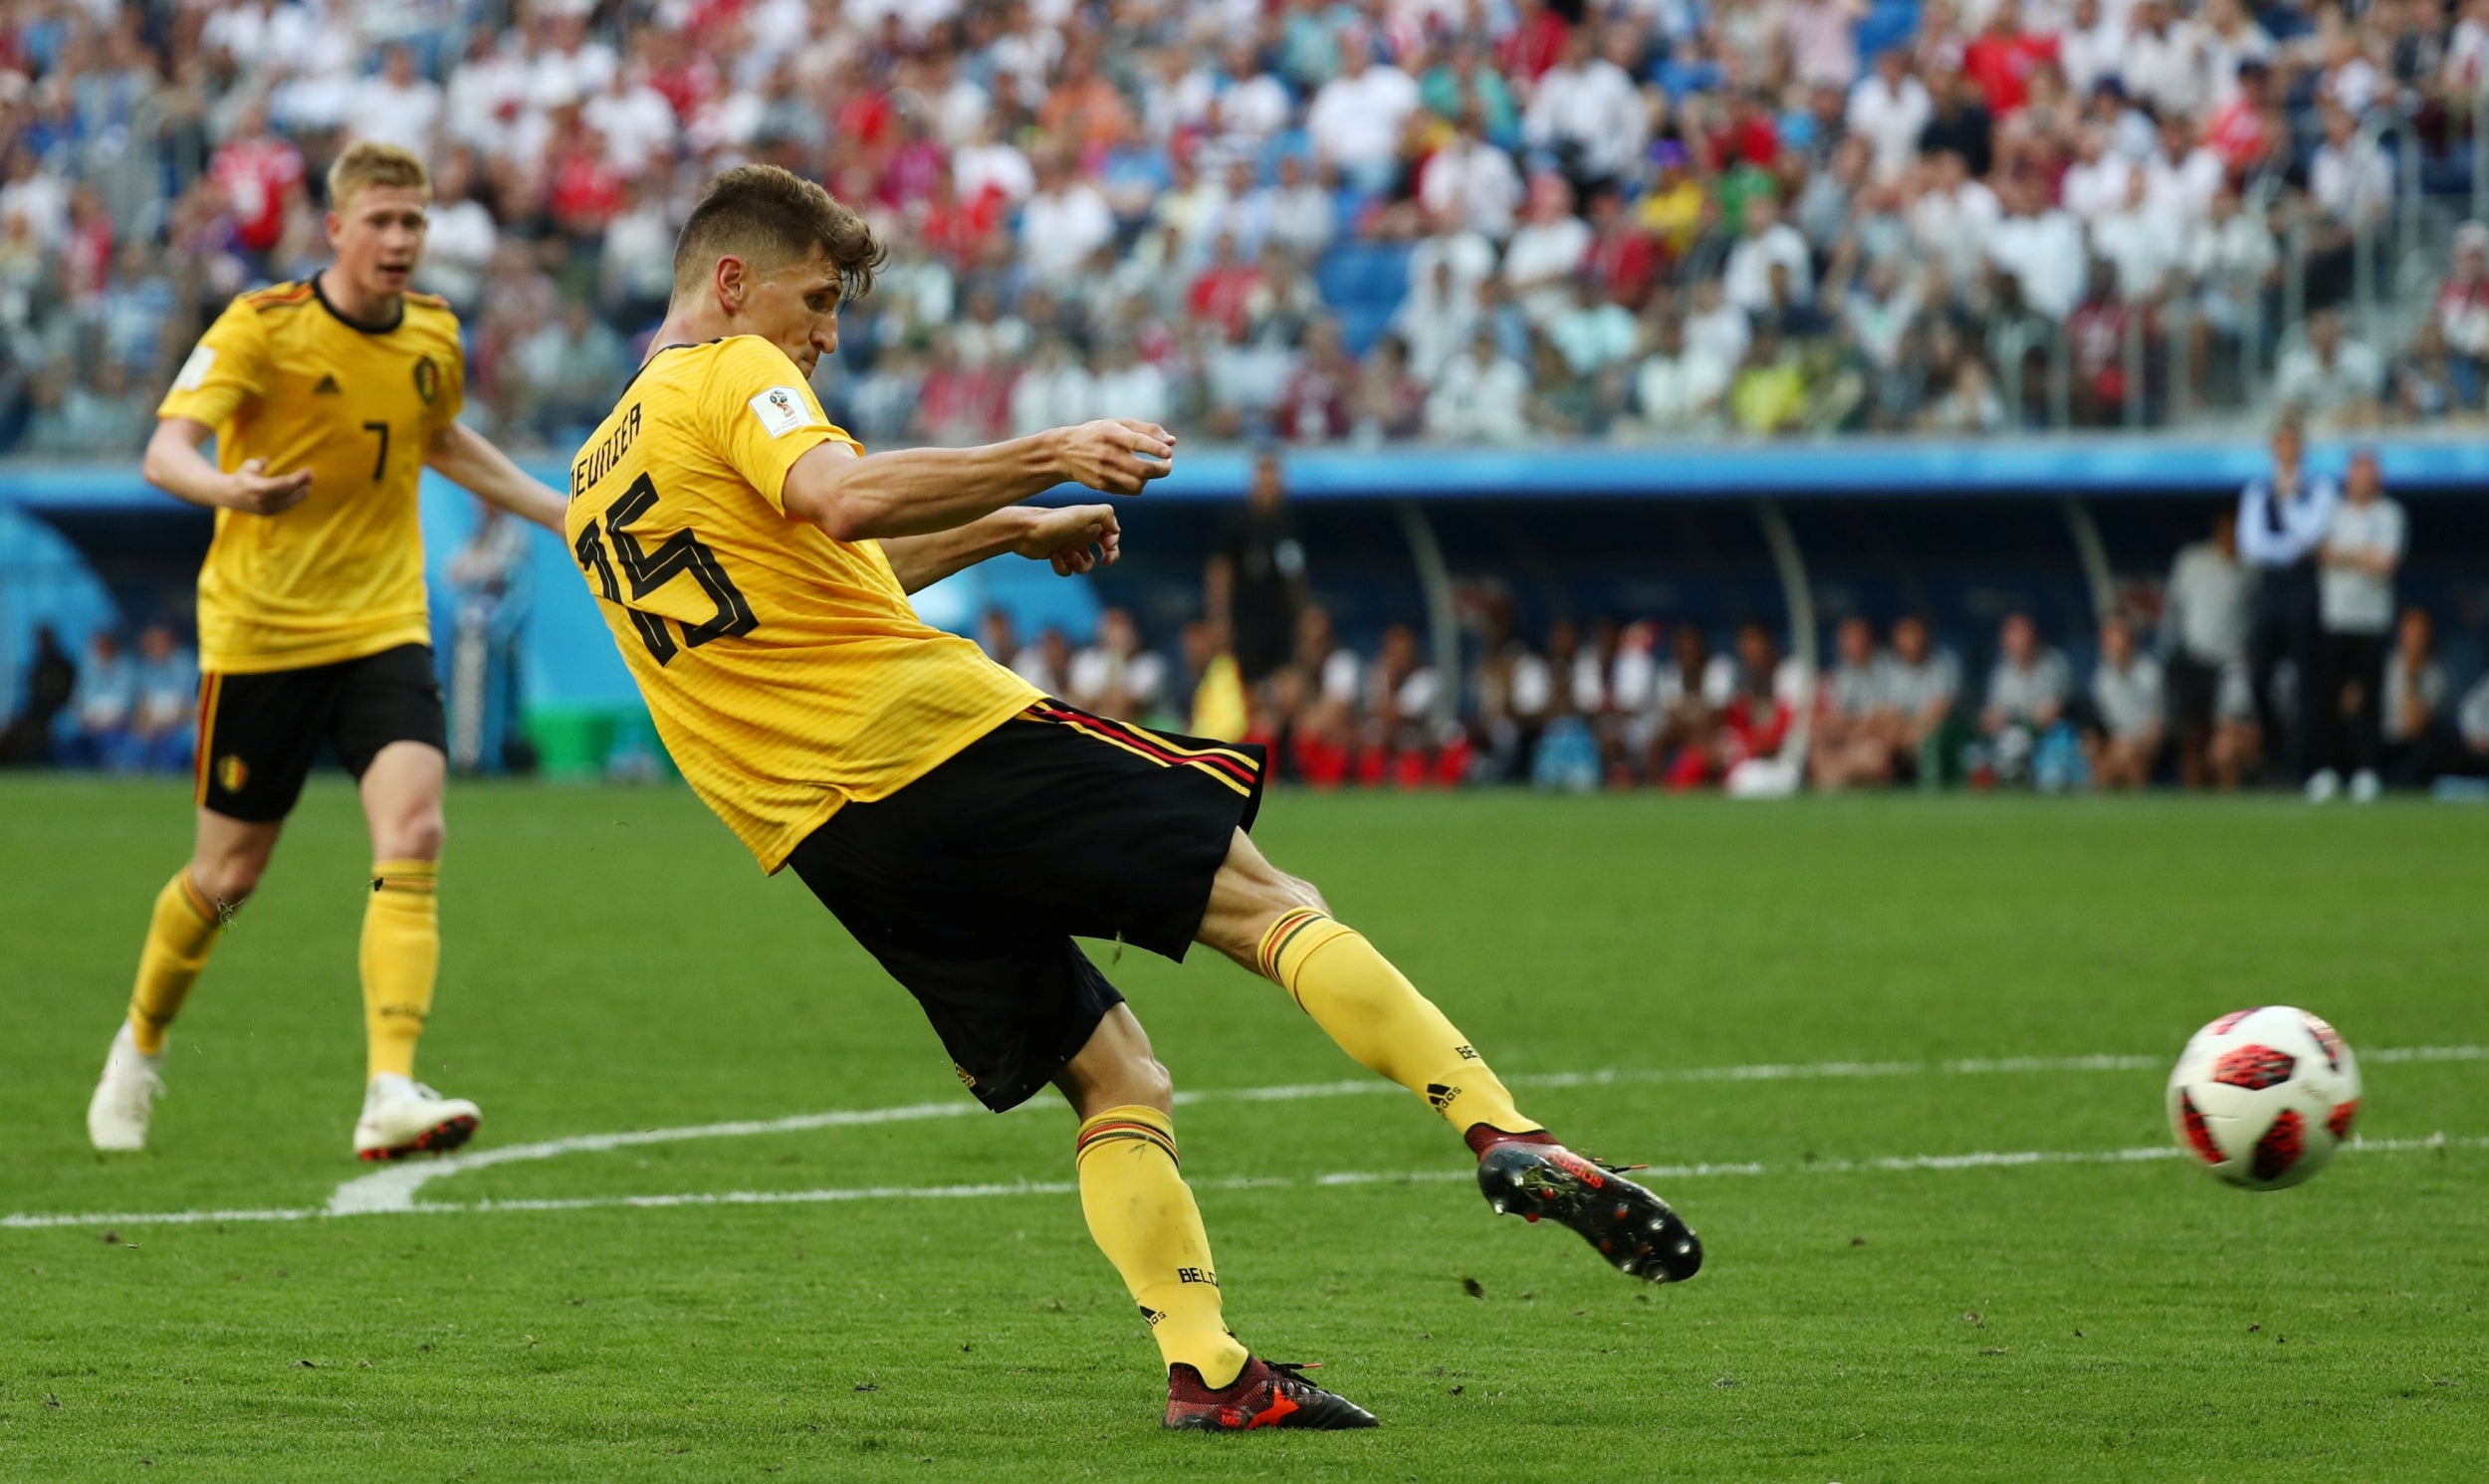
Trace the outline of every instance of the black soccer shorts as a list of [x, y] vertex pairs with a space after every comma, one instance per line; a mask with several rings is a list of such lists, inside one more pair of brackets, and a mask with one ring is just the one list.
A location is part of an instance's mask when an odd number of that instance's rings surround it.
[[1034, 705], [886, 799], [846, 805], [792, 851], [787, 863], [845, 927], [920, 1002], [969, 1089], [994, 1112], [1011, 1109], [1053, 1080], [1121, 997], [1073, 940], [1116, 940], [1181, 961], [1204, 918], [1213, 883], [1239, 828], [1250, 829], [1266, 773], [1262, 748], [1161, 734], [1088, 715], [1051, 700]]
[[325, 744], [333, 746], [347, 771], [358, 780], [382, 747], [399, 741], [419, 742], [445, 751], [445, 722], [442, 697], [429, 645], [407, 644], [354, 660], [294, 670], [201, 677], [195, 786], [195, 802], [217, 813], [248, 822], [276, 822], [288, 816]]

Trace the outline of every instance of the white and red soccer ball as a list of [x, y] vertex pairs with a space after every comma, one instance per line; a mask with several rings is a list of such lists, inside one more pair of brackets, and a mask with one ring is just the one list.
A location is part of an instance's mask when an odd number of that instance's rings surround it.
[[2323, 1018], [2289, 1006], [2263, 1006], [2234, 1011], [2206, 1025], [2189, 1040], [2168, 1081], [2167, 1102], [2172, 1128], [2181, 1146], [2225, 1182], [2251, 1189], [2272, 1190], [2299, 1184], [2317, 1173], [2351, 1133], [2359, 1108], [2361, 1085], [2355, 1057], [2340, 1035]]

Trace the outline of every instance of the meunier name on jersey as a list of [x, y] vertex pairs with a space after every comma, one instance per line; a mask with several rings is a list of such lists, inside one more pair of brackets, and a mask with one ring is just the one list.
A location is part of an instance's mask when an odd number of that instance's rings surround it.
[[740, 336], [657, 351], [573, 460], [566, 536], [674, 761], [694, 788], [771, 871], [847, 800], [877, 800], [904, 786], [1039, 698], [1039, 693], [966, 640], [920, 622], [877, 541], [840, 541], [783, 508], [784, 480], [798, 459], [828, 440], [861, 447], [827, 419], [798, 368], [779, 347], [756, 336]]
[[430, 638], [417, 505], [427, 445], [462, 407], [464, 370], [457, 320], [442, 300], [409, 292], [397, 322], [380, 328], [348, 321], [331, 307], [314, 282], [280, 285], [236, 298], [200, 339], [158, 409], [158, 418], [185, 417], [214, 429], [219, 467], [229, 472], [255, 457], [276, 474], [311, 471], [309, 492], [299, 504], [276, 515], [216, 512], [215, 536], [198, 581], [200, 664], [207, 673], [257, 673], [339, 663]]

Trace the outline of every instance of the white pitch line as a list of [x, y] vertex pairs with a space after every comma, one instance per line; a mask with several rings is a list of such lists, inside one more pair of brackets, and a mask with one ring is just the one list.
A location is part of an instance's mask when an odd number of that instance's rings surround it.
[[[520, 1198], [428, 1203], [398, 1209], [343, 1212], [316, 1206], [257, 1209], [136, 1213], [21, 1213], [0, 1215], [0, 1229], [301, 1221], [354, 1215], [443, 1215], [748, 1205], [821, 1204], [866, 1201], [971, 1199], [1077, 1193], [1073, 1181], [1021, 1181], [993, 1183], [666, 1193], [559, 1198]], [[1654, 1183], [1706, 1177], [1924, 1171], [1945, 1172], [2052, 1165], [2120, 1165], [2181, 1159], [2186, 1153], [2169, 1144], [2097, 1151], [2017, 1151], [1819, 1160], [1771, 1165], [1753, 1162], [1650, 1166], [1641, 1175]], [[1438, 1169], [1398, 1171], [1338, 1171], [1301, 1179], [1282, 1176], [1228, 1176], [1193, 1180], [1196, 1189], [1225, 1190], [1315, 1187], [1328, 1188], [1472, 1180], [1473, 1170]], [[2340, 1152], [2361, 1154], [2489, 1149], [2489, 1137], [2451, 1137], [2440, 1134], [2419, 1138], [2350, 1141]]]
[[[963, 1117], [983, 1110], [972, 1101], [957, 1100], [637, 1131], [575, 1136], [483, 1150], [428, 1162], [401, 1164], [345, 1181], [331, 1195], [327, 1213], [340, 1215], [402, 1211], [413, 1208], [422, 1186], [453, 1174], [494, 1166], [646, 1145], [715, 1138], [752, 1137], [829, 1128]], [[1775, 1063], [1686, 1069], [1618, 1069], [1514, 1075], [1504, 1079], [1510, 1086], [1530, 1088], [1871, 1078], [2144, 1070], [2161, 1065], [2163, 1057], [2095, 1054], [2078, 1056], [1863, 1062]], [[1232, 1089], [1186, 1090], [1175, 1094], [1178, 1107], [1217, 1102], [1267, 1102], [1404, 1093], [1402, 1088], [1375, 1077], [1336, 1081]], [[2489, 1060], [2489, 1046], [2382, 1048], [2364, 1057], [2371, 1062]], [[1054, 1104], [1031, 1101], [1019, 1111], [1060, 1111]]]

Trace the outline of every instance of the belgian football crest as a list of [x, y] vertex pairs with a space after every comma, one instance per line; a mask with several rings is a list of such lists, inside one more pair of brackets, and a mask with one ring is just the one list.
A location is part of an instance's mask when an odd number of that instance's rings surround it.
[[413, 385], [422, 401], [428, 406], [435, 402], [440, 388], [440, 366], [429, 354], [417, 358], [412, 368]]
[[223, 791], [230, 793], [240, 793], [248, 778], [249, 770], [243, 758], [236, 754], [226, 754], [219, 759], [216, 765], [218, 781]]

